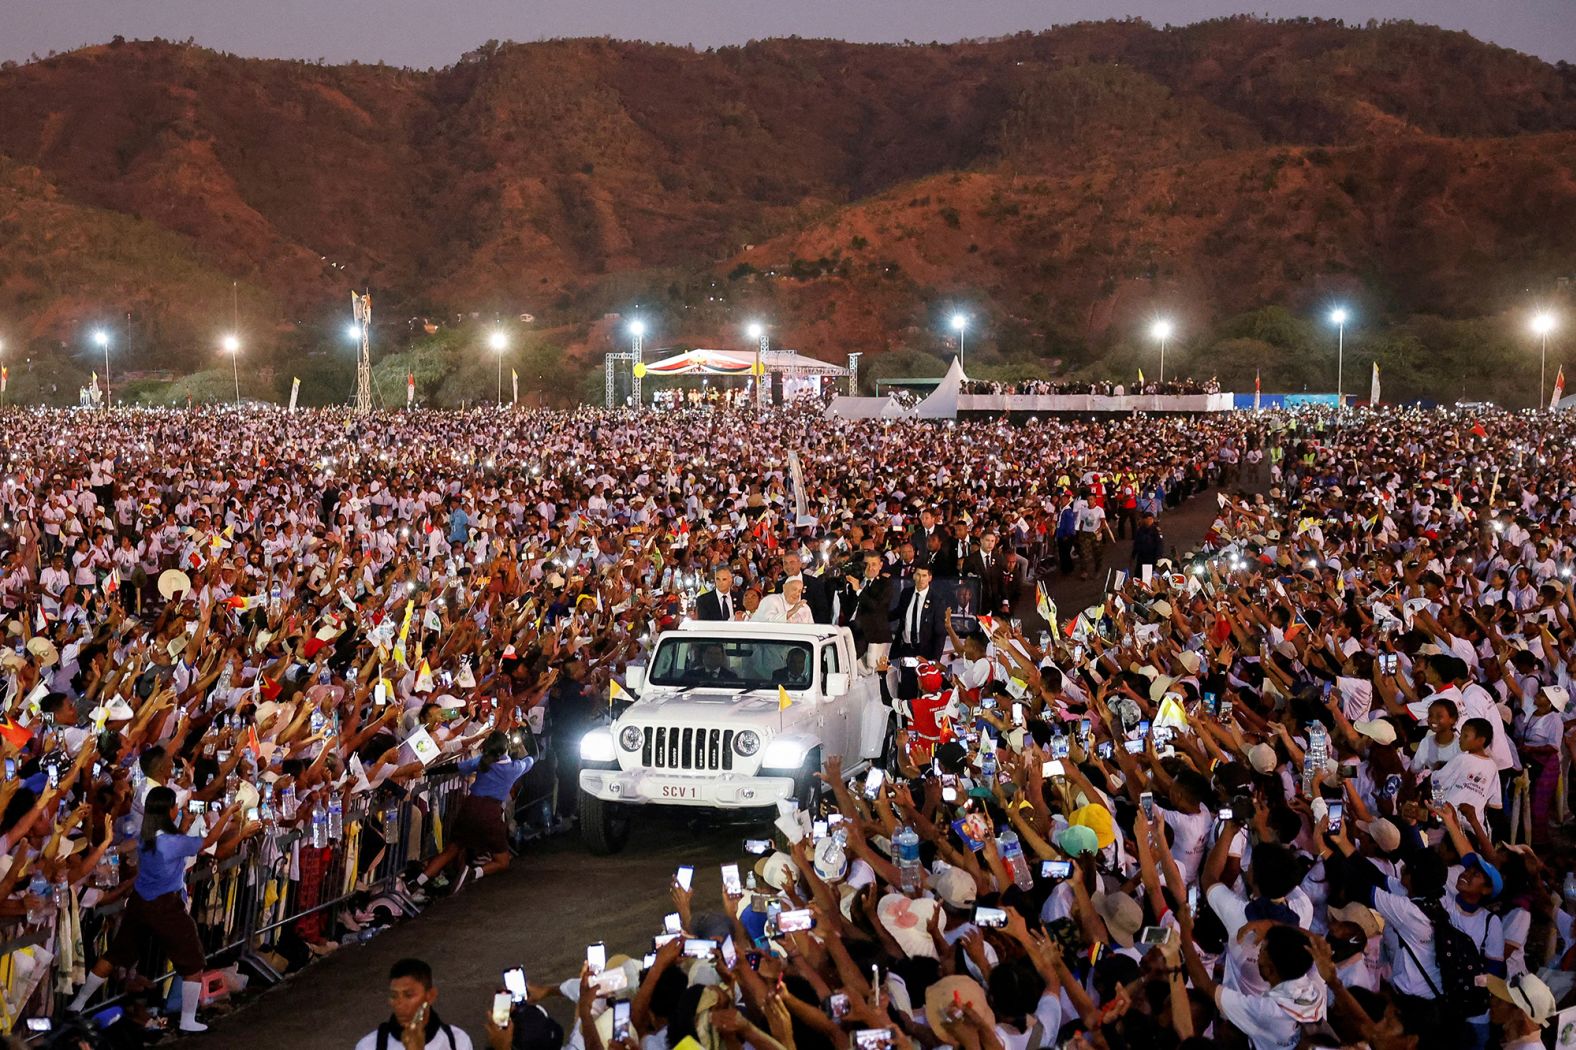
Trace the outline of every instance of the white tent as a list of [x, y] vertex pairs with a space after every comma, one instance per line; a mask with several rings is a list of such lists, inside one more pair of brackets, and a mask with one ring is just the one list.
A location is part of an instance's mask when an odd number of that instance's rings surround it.
[[946, 374], [938, 385], [913, 411], [914, 417], [928, 419], [956, 419], [958, 411], [958, 400], [963, 382], [967, 379], [960, 361], [955, 356], [952, 364]]
[[909, 412], [891, 395], [879, 397], [838, 396], [829, 403], [824, 411], [824, 416], [850, 419], [888, 419], [904, 417]]

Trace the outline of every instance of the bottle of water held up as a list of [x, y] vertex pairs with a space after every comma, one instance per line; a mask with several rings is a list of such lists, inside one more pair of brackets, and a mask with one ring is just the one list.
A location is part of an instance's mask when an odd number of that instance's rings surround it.
[[1316, 776], [1324, 770], [1328, 755], [1328, 740], [1327, 731], [1321, 722], [1314, 721], [1308, 729], [1308, 746], [1306, 750], [1303, 772], [1303, 793], [1305, 797], [1312, 797]]
[[29, 882], [28, 893], [33, 900], [27, 913], [27, 921], [29, 925], [41, 925], [49, 918], [52, 900], [50, 883], [42, 872], [35, 872]]
[[899, 871], [902, 893], [911, 894], [918, 892], [923, 884], [923, 868], [920, 861], [919, 849], [920, 839], [916, 832], [909, 826], [905, 825], [893, 839]]
[[1003, 863], [1012, 874], [1015, 885], [1026, 892], [1033, 889], [1033, 877], [1026, 858], [1024, 857], [1020, 841], [1015, 832], [1009, 829], [1003, 832], [997, 842]]
[[106, 853], [105, 858], [104, 880], [102, 884], [103, 888], [113, 888], [119, 885], [121, 877], [121, 857], [118, 851], [113, 848]]
[[336, 794], [329, 797], [327, 812], [327, 823], [328, 837], [333, 841], [340, 841], [343, 837], [343, 806], [341, 798]]
[[310, 845], [314, 848], [326, 848], [329, 842], [328, 823], [328, 816], [320, 803], [314, 802], [311, 810], [310, 821]]
[[295, 789], [293, 785], [288, 785], [280, 794], [280, 818], [288, 823], [297, 817], [298, 807]]
[[277, 819], [274, 798], [274, 787], [272, 783], [264, 782], [258, 809], [259, 820], [268, 828], [274, 828]]

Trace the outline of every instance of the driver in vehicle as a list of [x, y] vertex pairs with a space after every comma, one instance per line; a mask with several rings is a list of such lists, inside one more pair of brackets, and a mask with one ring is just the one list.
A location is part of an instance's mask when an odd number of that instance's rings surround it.
[[788, 649], [784, 666], [772, 673], [772, 685], [792, 689], [803, 689], [809, 687], [811, 677], [809, 668], [808, 651], [801, 648]]
[[701, 663], [695, 675], [700, 683], [716, 683], [732, 685], [742, 684], [742, 680], [729, 665], [727, 656], [721, 644], [710, 644], [701, 649]]

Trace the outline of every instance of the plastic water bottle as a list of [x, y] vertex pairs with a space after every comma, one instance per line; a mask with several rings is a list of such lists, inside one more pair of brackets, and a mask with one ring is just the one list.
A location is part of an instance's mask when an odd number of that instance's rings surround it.
[[280, 815], [282, 819], [288, 822], [296, 818], [298, 811], [298, 807], [295, 789], [293, 785], [289, 785], [280, 794]]
[[1014, 831], [1006, 829], [998, 839], [998, 847], [1004, 864], [1012, 874], [1015, 885], [1026, 892], [1032, 890], [1034, 884], [1027, 860], [1024, 856], [1019, 838]]
[[328, 844], [329, 838], [328, 817], [320, 804], [314, 803], [311, 811], [310, 822], [310, 843], [313, 848], [325, 848]]
[[994, 779], [997, 774], [997, 756], [994, 749], [982, 750], [981, 761], [982, 776], [986, 782]]
[[103, 888], [113, 888], [119, 885], [121, 876], [120, 870], [121, 866], [121, 858], [118, 851], [112, 849], [105, 855], [105, 870]]
[[1576, 903], [1576, 872], [1567, 872], [1563, 885], [1562, 894], [1565, 901], [1573, 903]]
[[327, 825], [328, 837], [335, 842], [343, 839], [343, 818], [342, 801], [338, 795], [330, 796], [328, 804], [327, 817]]
[[752, 893], [756, 892], [758, 888], [757, 878], [754, 871], [750, 871], [747, 875], [745, 887], [746, 891]]
[[68, 906], [70, 898], [70, 885], [65, 875], [61, 874], [57, 879], [52, 888], [52, 901], [57, 914], [65, 910]]
[[274, 789], [273, 784], [264, 782], [258, 809], [261, 822], [267, 827], [272, 828], [276, 823], [276, 813], [274, 801]]
[[900, 876], [901, 889], [904, 894], [912, 894], [918, 892], [923, 883], [923, 868], [920, 861], [919, 849], [920, 841], [919, 837], [912, 827], [905, 825], [893, 839]]
[[1321, 722], [1316, 721], [1310, 725], [1308, 732], [1308, 745], [1305, 755], [1305, 762], [1303, 770], [1303, 793], [1305, 797], [1311, 797], [1316, 776], [1322, 772], [1326, 764], [1328, 753], [1327, 731]]
[[27, 922], [31, 925], [42, 925], [50, 915], [51, 891], [49, 880], [40, 872], [35, 872], [30, 880], [28, 892], [38, 902], [30, 906], [27, 915]]

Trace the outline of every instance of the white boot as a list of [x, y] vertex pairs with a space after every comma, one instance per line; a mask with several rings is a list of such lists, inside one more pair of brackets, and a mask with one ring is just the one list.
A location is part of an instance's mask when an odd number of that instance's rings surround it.
[[86, 982], [69, 1005], [68, 1010], [74, 1013], [80, 1013], [92, 997], [104, 984], [106, 979], [90, 972], [86, 978]]
[[179, 1028], [181, 1032], [196, 1033], [207, 1031], [207, 1026], [195, 1020], [203, 986], [200, 981], [182, 980], [181, 1014]]

